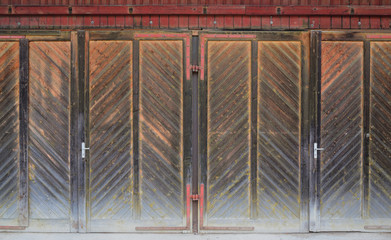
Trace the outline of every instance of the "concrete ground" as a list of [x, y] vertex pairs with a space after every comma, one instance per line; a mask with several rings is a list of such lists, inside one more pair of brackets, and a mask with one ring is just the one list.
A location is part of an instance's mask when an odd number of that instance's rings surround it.
[[80, 240], [129, 240], [133, 239], [140, 240], [212, 240], [302, 240], [300, 239], [309, 240], [391, 240], [391, 233], [321, 233], [299, 234], [215, 234], [206, 235], [164, 234], [77, 234], [63, 233], [65, 234], [57, 233], [0, 233], [0, 240]]

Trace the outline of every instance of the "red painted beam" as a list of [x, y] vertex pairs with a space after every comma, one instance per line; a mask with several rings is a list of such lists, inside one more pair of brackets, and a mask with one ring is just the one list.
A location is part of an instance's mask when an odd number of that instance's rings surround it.
[[37, 15], [205, 15], [226, 15], [259, 16], [391, 16], [391, 6], [373, 6], [368, 5], [354, 6], [263, 6], [249, 6], [243, 5], [217, 6], [207, 6], [201, 5], [187, 6], [165, 5], [145, 5], [141, 6], [53, 6], [4, 6], [0, 7], [0, 15], [28, 15], [32, 16]]
[[387, 16], [391, 15], [391, 6], [283, 6], [263, 7], [247, 6], [245, 15], [267, 15], [271, 16], [276, 15], [301, 16], [314, 16], [318, 15], [333, 16]]
[[0, 15], [4, 15], [9, 13], [9, 7], [4, 6], [0, 6]]
[[73, 6], [72, 9], [71, 14], [74, 15], [129, 15], [131, 11], [129, 7], [125, 6]]
[[158, 6], [154, 5], [152, 6], [137, 6], [129, 7], [132, 14], [141, 15], [145, 14], [148, 15], [199, 15], [203, 14], [203, 6], [180, 6], [170, 5]]
[[209, 6], [204, 8], [204, 10], [205, 14], [214, 15], [245, 15], [246, 11], [246, 6], [228, 6], [222, 5], [224, 6]]
[[[69, 14], [69, 8], [65, 6], [15, 6], [11, 8], [12, 10], [10, 14], [15, 15], [65, 15]], [[7, 9], [7, 14], [9, 14], [8, 10]]]

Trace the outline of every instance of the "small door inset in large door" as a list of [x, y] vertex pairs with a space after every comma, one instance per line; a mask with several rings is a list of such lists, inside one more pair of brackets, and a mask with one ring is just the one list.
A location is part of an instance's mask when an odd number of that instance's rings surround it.
[[315, 160], [318, 165], [317, 187], [318, 191], [316, 195], [319, 206], [315, 223], [314, 231], [390, 231], [391, 204], [390, 185], [391, 174], [390, 155], [390, 133], [389, 115], [391, 103], [390, 98], [390, 77], [389, 72], [391, 61], [391, 45], [389, 41], [375, 42], [369, 39], [380, 35], [372, 34], [365, 35], [369, 40], [362, 40], [362, 36], [356, 36], [357, 41], [345, 41], [343, 36], [325, 35], [326, 40], [321, 42], [321, 66], [319, 117], [319, 147], [323, 149]]

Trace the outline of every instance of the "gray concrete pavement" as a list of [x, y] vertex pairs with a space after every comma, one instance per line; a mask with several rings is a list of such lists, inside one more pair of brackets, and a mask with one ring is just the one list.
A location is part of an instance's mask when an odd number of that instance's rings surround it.
[[3, 240], [75, 240], [129, 240], [133, 239], [140, 240], [303, 240], [378, 240], [391, 240], [391, 233], [328, 233], [294, 234], [224, 234], [196, 235], [174, 234], [81, 234], [59, 233], [0, 233], [0, 239]]

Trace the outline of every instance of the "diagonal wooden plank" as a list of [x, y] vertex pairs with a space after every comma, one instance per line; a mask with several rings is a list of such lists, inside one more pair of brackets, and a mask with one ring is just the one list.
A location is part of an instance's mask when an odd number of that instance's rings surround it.
[[90, 113], [90, 201], [91, 219], [98, 219], [121, 220], [131, 219], [133, 203], [132, 194], [133, 189], [132, 172], [132, 71], [132, 42], [128, 41], [90, 41], [90, 73], [90, 93], [89, 97]]
[[140, 41], [140, 113], [139, 126], [141, 177], [141, 219], [170, 219], [169, 225], [181, 225], [184, 214], [183, 167], [183, 72], [183, 41], [158, 41]]
[[250, 217], [250, 113], [250, 105], [251, 41], [208, 41], [208, 61], [207, 124], [208, 128], [207, 137], [207, 174], [208, 178], [207, 187], [207, 219], [226, 219], [230, 218], [245, 219]]
[[259, 73], [258, 96], [258, 196], [258, 210], [260, 218], [265, 219], [298, 219], [300, 215], [300, 135], [300, 96], [301, 74], [301, 42], [259, 42]]
[[391, 42], [373, 42], [371, 45], [371, 83], [370, 94], [371, 98], [370, 117], [370, 142], [369, 149], [370, 159], [369, 163], [370, 167], [369, 184], [369, 213], [371, 218], [391, 218], [391, 131], [391, 78], [390, 74], [391, 70]]
[[18, 43], [14, 42], [0, 42], [0, 128], [0, 219], [13, 219], [17, 218], [18, 198], [18, 177], [19, 133], [19, 50]]
[[68, 219], [70, 212], [70, 187], [69, 183], [70, 179], [69, 158], [69, 118], [70, 64], [70, 42], [31, 42], [30, 47], [29, 73], [30, 77], [29, 90], [30, 98], [29, 107], [30, 111], [29, 126], [29, 170], [30, 216], [34, 219]]
[[361, 178], [362, 140], [362, 122], [363, 54], [363, 44], [358, 42], [322, 42], [321, 83], [321, 146], [326, 149], [321, 154], [320, 190], [321, 214], [321, 218], [326, 219], [348, 219], [361, 217], [361, 190], [360, 186]]

